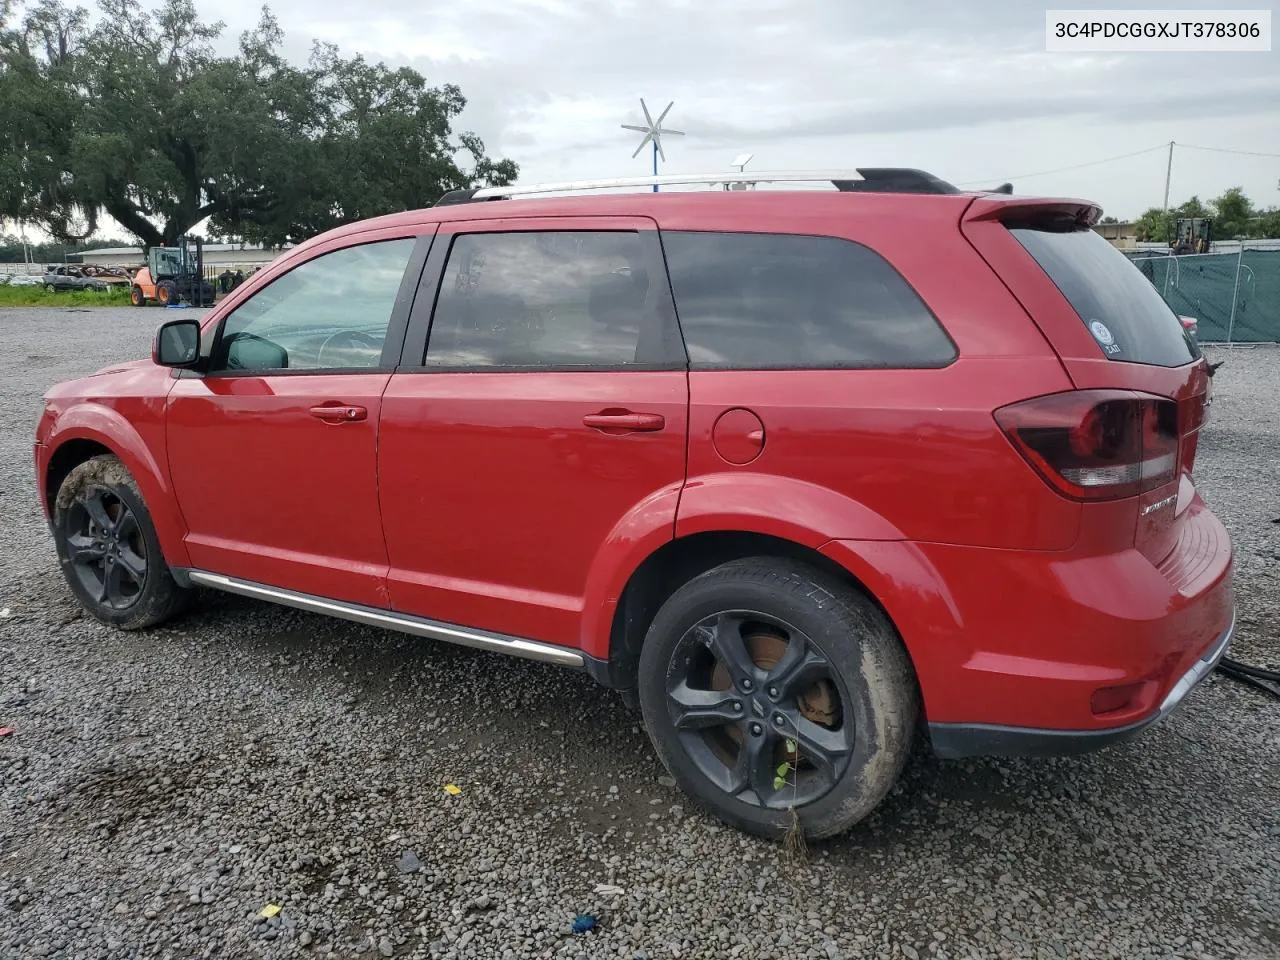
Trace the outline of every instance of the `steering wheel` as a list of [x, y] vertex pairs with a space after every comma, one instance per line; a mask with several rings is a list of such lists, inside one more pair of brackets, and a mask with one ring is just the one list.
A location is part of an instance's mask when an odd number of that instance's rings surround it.
[[382, 348], [382, 342], [369, 335], [355, 330], [343, 330], [330, 335], [322, 343], [317, 352], [316, 361], [318, 367], [324, 368], [323, 357], [325, 350], [332, 346], [343, 347], [368, 347], [380, 353]]

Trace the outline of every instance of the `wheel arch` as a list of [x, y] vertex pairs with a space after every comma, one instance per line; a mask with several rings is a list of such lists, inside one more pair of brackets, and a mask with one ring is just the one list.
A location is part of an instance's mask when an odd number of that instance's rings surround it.
[[771, 534], [746, 530], [724, 529], [702, 531], [668, 540], [647, 556], [630, 575], [618, 598], [609, 628], [607, 654], [604, 659], [588, 658], [589, 668], [595, 678], [609, 687], [628, 690], [635, 686], [640, 649], [650, 626], [663, 603], [683, 584], [705, 572], [730, 561], [752, 557], [773, 557], [798, 561], [823, 572], [860, 593], [882, 611], [896, 631], [897, 625], [880, 597], [846, 566], [816, 547]]
[[39, 479], [39, 492], [51, 522], [54, 515], [57, 493], [67, 475], [77, 466], [95, 456], [112, 455], [120, 460], [136, 481], [153, 524], [166, 561], [172, 567], [185, 567], [189, 563], [184, 540], [186, 529], [165, 469], [135, 429], [118, 413], [99, 404], [85, 404], [71, 408], [59, 421], [56, 433], [48, 439], [43, 475]]

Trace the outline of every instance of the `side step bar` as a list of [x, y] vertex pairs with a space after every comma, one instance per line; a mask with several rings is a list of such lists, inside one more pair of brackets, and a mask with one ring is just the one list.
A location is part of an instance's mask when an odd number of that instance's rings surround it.
[[307, 611], [341, 618], [367, 625], [488, 651], [570, 667], [583, 668], [585, 663], [582, 653], [563, 647], [449, 624], [375, 608], [332, 600], [198, 570], [185, 570], [185, 574], [192, 584], [275, 603]]

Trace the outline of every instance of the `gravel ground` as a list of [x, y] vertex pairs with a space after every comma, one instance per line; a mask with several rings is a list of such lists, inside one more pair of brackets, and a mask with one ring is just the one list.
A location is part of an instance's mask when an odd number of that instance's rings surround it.
[[[1275, 701], [1215, 675], [1172, 717], [1133, 743], [1083, 757], [1021, 762], [943, 762], [920, 755], [882, 808], [850, 834], [792, 858], [690, 810], [662, 774], [639, 727], [614, 696], [574, 672], [415, 640], [235, 598], [210, 596], [185, 620], [145, 634], [118, 634], [79, 615], [58, 573], [34, 497], [29, 443], [39, 396], [48, 383], [145, 352], [158, 311], [0, 310], [0, 609], [0, 723], [15, 730], [0, 741], [0, 957], [596, 957], [1216, 958], [1280, 957], [1280, 712]], [[1237, 657], [1279, 668], [1280, 368], [1280, 350], [1228, 351], [1198, 469], [1203, 491], [1236, 537], [1241, 621]], [[599, 915], [595, 932], [571, 934], [575, 913]], [[282, 908], [270, 921], [258, 915], [269, 903]]]

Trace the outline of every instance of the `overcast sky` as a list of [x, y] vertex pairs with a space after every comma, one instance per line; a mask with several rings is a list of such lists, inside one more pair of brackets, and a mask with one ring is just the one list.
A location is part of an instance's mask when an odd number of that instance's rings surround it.
[[[1046, 54], [1044, 7], [1021, 0], [484, 0], [360, 0], [273, 0], [291, 58], [303, 61], [314, 38], [396, 65], [410, 64], [434, 83], [457, 82], [470, 102], [459, 127], [480, 133], [492, 155], [516, 159], [524, 182], [648, 173], [650, 156], [630, 157], [640, 137], [619, 127], [640, 120], [640, 96], [656, 111], [675, 100], [666, 124], [687, 133], [666, 143], [668, 173], [727, 170], [734, 155], [750, 151], [754, 170], [840, 168], [873, 165], [918, 166], [955, 183], [991, 186], [1011, 179], [1017, 192], [1081, 196], [1101, 202], [1107, 213], [1124, 219], [1162, 202], [1168, 141], [1280, 155], [1280, 53]], [[1180, 149], [1174, 153], [1172, 204], [1195, 194], [1206, 200], [1237, 184], [1261, 205], [1280, 205], [1280, 159]], [[227, 46], [258, 17], [259, 0], [196, 0], [203, 17], [227, 21]], [[1138, 156], [1061, 173], [1035, 174], [1150, 148]], [[1203, 0], [1192, 7], [1264, 7], [1263, 3], [1216, 4]], [[1129, 1], [1126, 8], [1170, 6]]]
[[[1175, 142], [1280, 155], [1280, 52], [1239, 54], [1173, 53], [1086, 55], [1045, 52], [1044, 7], [1021, 0], [461, 0], [404, 3], [400, 0], [274, 0], [292, 57], [304, 58], [312, 37], [422, 71], [431, 82], [458, 82], [469, 101], [462, 125], [480, 133], [491, 153], [518, 161], [523, 181], [644, 175], [650, 156], [630, 157], [640, 138], [619, 126], [640, 121], [639, 97], [658, 109], [676, 101], [666, 123], [687, 134], [669, 141], [664, 173], [723, 171], [741, 151], [755, 154], [750, 167], [761, 170], [895, 165], [920, 167], [953, 182], [992, 186], [1011, 178], [1017, 192], [1065, 194], [1095, 199], [1121, 219], [1162, 203], [1167, 149], [1044, 177], [1030, 175]], [[1262, 205], [1280, 205], [1280, 159], [1175, 149], [1171, 200], [1214, 196], [1237, 184]], [[257, 19], [256, 0], [219, 0], [216, 12], [235, 33]], [[1196, 8], [1266, 5], [1201, 3]], [[1126, 8], [1171, 6], [1128, 2]]]

